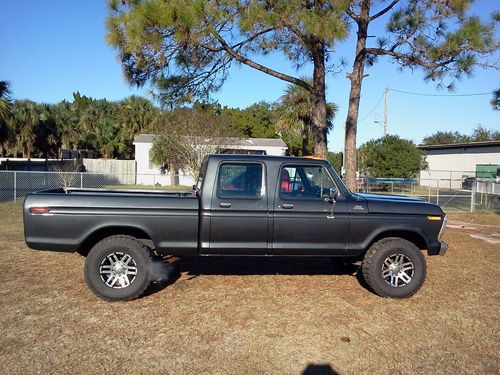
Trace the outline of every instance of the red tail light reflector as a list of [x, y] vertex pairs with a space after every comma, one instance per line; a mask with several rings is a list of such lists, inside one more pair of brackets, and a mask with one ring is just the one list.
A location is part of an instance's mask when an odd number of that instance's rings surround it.
[[30, 209], [30, 213], [38, 214], [42, 214], [49, 213], [49, 208], [45, 207], [31, 207]]

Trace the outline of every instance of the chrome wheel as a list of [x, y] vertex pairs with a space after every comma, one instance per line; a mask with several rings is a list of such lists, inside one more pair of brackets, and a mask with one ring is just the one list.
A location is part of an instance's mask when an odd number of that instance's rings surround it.
[[102, 281], [110, 288], [119, 289], [125, 288], [132, 284], [136, 278], [138, 271], [137, 264], [133, 257], [128, 254], [121, 252], [113, 252], [102, 259], [99, 268], [99, 274]]
[[394, 254], [387, 257], [384, 261], [382, 267], [382, 276], [386, 282], [388, 284], [392, 287], [402, 287], [408, 285], [411, 281], [414, 275], [415, 271], [415, 267], [411, 259], [407, 256], [403, 254]]

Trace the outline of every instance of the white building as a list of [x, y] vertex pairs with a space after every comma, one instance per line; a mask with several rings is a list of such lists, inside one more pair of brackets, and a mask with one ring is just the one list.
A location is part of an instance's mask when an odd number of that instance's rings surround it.
[[476, 165], [481, 164], [500, 164], [500, 141], [490, 141], [486, 142], [475, 142], [454, 144], [432, 145], [425, 145], [418, 146], [427, 156], [428, 170], [420, 171], [420, 184], [423, 186], [429, 186], [436, 187], [439, 179], [440, 187], [449, 187], [453, 189], [461, 189], [463, 183], [467, 177], [475, 177], [476, 173]]
[[[140, 134], [135, 139], [133, 143], [135, 147], [135, 156], [137, 175], [137, 184], [152, 185], [159, 184], [163, 186], [171, 184], [170, 179], [171, 178], [168, 174], [162, 173], [160, 165], [156, 165], [152, 162], [151, 155], [151, 150], [154, 142], [157, 136], [152, 134]], [[288, 148], [285, 142], [281, 139], [253, 138], [246, 139], [232, 138], [229, 142], [225, 139], [223, 147], [227, 150], [235, 150], [235, 153], [242, 153], [257, 154], [281, 156], [285, 155]], [[182, 170], [179, 179], [179, 184], [189, 186], [195, 183], [194, 179], [188, 175], [183, 175]]]

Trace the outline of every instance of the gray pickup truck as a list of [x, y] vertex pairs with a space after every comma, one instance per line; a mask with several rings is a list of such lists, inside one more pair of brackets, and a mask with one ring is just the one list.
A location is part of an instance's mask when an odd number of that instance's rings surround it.
[[439, 206], [408, 197], [359, 194], [350, 192], [329, 163], [319, 159], [250, 155], [210, 155], [203, 165], [198, 183], [191, 192], [138, 191], [87, 189], [61, 189], [42, 191], [27, 195], [24, 204], [24, 226], [26, 242], [31, 249], [76, 252], [86, 255], [84, 271], [87, 284], [97, 296], [110, 301], [134, 299], [141, 295], [149, 285], [152, 260], [155, 256], [290, 256], [337, 257], [348, 262], [362, 261], [361, 271], [368, 286], [378, 295], [399, 298], [411, 296], [422, 286], [426, 275], [426, 263], [421, 251], [426, 249], [429, 255], [444, 255], [448, 246], [440, 240], [446, 225], [446, 217]]

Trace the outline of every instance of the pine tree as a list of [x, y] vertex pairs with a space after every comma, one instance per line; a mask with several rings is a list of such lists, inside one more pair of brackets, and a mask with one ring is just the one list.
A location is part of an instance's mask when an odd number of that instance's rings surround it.
[[[450, 91], [454, 89], [455, 80], [471, 74], [476, 65], [488, 66], [479, 60], [499, 48], [494, 38], [494, 23], [484, 25], [478, 17], [466, 15], [472, 0], [393, 0], [387, 4], [373, 0], [352, 1], [346, 13], [354, 21], [357, 37], [353, 70], [348, 76], [351, 83], [348, 112], [345, 125], [345, 139], [346, 183], [352, 189], [356, 189], [356, 142], [357, 124], [362, 85], [365, 74], [365, 64], [373, 65], [379, 57], [385, 56], [404, 69], [423, 69], [428, 80], [436, 81], [440, 87], [447, 87]], [[378, 36], [369, 31], [369, 26], [374, 22], [382, 22], [386, 13], [390, 16], [385, 28]], [[368, 36], [377, 36], [369, 39], [375, 41], [375, 46], [368, 46]], [[383, 4], [382, 8], [371, 12], [379, 4]], [[499, 15], [493, 15], [496, 20]]]
[[[325, 86], [328, 56], [336, 41], [344, 39], [348, 36], [348, 27], [344, 14], [349, 1], [314, 1], [296, 0], [280, 1], [234, 0], [218, 1], [184, 0], [169, 1], [155, 0], [144, 2], [133, 0], [112, 0], [110, 4], [110, 15], [107, 20], [108, 42], [118, 50], [126, 77], [130, 82], [140, 85], [151, 83], [157, 88], [164, 102], [173, 105], [200, 98], [207, 99], [211, 93], [219, 89], [228, 75], [231, 64], [237, 62], [284, 81], [301, 87], [310, 93], [312, 104], [312, 130], [315, 154], [327, 158], [327, 112]], [[307, 62], [312, 62], [312, 84], [259, 62], [256, 57], [278, 52], [299, 69]]]

